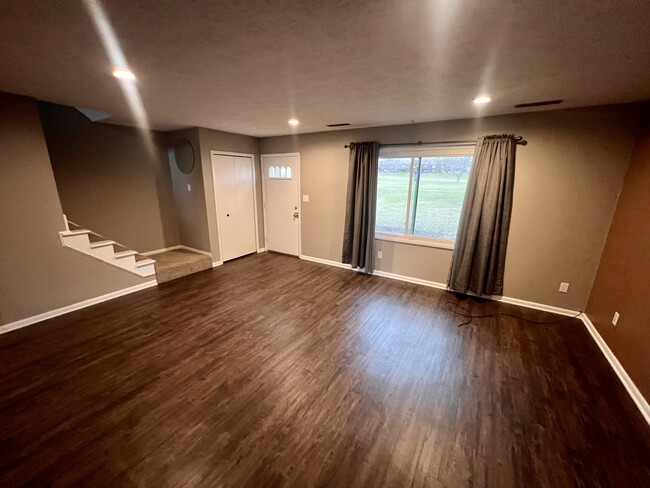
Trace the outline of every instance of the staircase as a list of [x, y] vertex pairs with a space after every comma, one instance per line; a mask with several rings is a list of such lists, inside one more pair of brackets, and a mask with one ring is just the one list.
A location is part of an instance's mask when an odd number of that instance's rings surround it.
[[115, 241], [106, 239], [102, 236], [96, 233], [86, 229], [82, 229], [79, 225], [66, 220], [66, 224], [67, 230], [59, 232], [60, 238], [63, 246], [70, 248], [76, 251], [142, 277], [154, 276], [156, 274], [155, 267], [155, 261], [139, 254], [135, 251], [129, 249]]

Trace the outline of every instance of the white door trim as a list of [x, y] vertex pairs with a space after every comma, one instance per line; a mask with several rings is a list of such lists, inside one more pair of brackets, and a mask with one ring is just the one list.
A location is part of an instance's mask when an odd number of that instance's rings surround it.
[[213, 193], [215, 211], [216, 215], [220, 261], [223, 261], [222, 237], [221, 224], [219, 216], [217, 193], [216, 189], [217, 187], [215, 179], [216, 174], [214, 166], [213, 157], [217, 155], [236, 157], [250, 157], [251, 159], [253, 182], [254, 225], [255, 227], [255, 247], [257, 251], [261, 253], [259, 243], [258, 216], [257, 193], [257, 180], [255, 159], [255, 155], [250, 153], [241, 153], [226, 151], [210, 150], [210, 159], [212, 175]]
[[298, 193], [297, 198], [299, 215], [298, 228], [298, 247], [299, 251], [298, 256], [302, 256], [302, 221], [303, 217], [302, 206], [301, 173], [302, 173], [300, 153], [298, 152], [294, 152], [292, 153], [273, 153], [261, 154], [260, 166], [262, 175], [263, 215], [264, 220], [265, 250], [268, 249], [267, 235], [268, 237], [267, 221], [266, 190], [264, 170], [264, 159], [268, 157], [297, 157], [298, 171], [298, 181], [297, 188]]

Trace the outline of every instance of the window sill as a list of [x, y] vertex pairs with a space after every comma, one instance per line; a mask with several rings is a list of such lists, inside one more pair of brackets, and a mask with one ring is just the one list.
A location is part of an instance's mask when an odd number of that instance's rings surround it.
[[428, 247], [446, 250], [453, 250], [454, 245], [454, 241], [430, 238], [413, 237], [402, 235], [396, 235], [380, 233], [377, 233], [374, 239], [378, 240], [394, 242], [425, 247]]

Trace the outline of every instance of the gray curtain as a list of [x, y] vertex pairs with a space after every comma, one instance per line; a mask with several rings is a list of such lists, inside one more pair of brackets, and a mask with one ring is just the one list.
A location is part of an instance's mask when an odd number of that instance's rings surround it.
[[379, 142], [350, 143], [349, 173], [342, 259], [343, 263], [351, 264], [352, 268], [362, 268], [365, 273], [371, 274], [374, 269], [374, 246], [378, 167], [379, 147]]
[[450, 290], [462, 293], [471, 293], [479, 296], [502, 295], [505, 260], [512, 206], [515, 166], [516, 141], [513, 135], [494, 135], [482, 137], [478, 139], [468, 183], [456, 238], [448, 284]]

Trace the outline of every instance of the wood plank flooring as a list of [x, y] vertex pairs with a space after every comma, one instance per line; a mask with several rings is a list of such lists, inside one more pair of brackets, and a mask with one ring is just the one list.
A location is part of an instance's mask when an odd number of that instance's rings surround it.
[[[515, 487], [650, 487], [650, 430], [581, 323], [575, 320], [559, 324], [535, 325], [509, 317], [486, 318], [459, 329], [461, 319], [444, 308], [455, 297], [439, 290], [351, 272], [266, 252], [0, 336], [0, 486], [140, 486]], [[535, 320], [554, 319], [553, 315], [502, 304], [464, 302], [477, 313], [510, 312]]]

